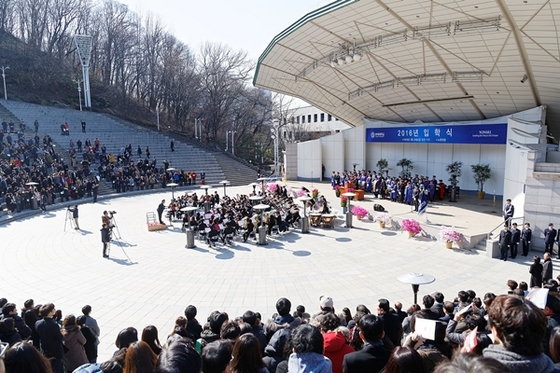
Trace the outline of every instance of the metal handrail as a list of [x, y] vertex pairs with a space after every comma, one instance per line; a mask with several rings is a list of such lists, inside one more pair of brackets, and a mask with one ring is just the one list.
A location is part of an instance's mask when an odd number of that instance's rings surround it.
[[506, 222], [510, 227], [511, 225], [512, 221], [521, 219], [522, 222], [524, 222], [524, 216], [520, 216], [522, 217], [513, 217], [509, 218], [505, 221], [501, 223], [492, 229], [487, 233], [487, 240], [490, 239], [491, 235], [492, 237], [494, 232], [495, 231], [499, 228], [503, 227]]

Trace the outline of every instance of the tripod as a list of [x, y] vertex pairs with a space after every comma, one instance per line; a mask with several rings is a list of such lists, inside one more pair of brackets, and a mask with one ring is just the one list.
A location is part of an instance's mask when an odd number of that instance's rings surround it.
[[65, 217], [64, 228], [64, 232], [66, 229], [66, 225], [67, 221], [70, 221], [70, 227], [73, 228], [74, 228], [74, 222], [73, 215], [71, 211], [67, 209]]
[[118, 235], [119, 236], [115, 238], [121, 239], [120, 231], [115, 217], [114, 214], [111, 214], [111, 230], [112, 232], [113, 228], [116, 228], [116, 232]]

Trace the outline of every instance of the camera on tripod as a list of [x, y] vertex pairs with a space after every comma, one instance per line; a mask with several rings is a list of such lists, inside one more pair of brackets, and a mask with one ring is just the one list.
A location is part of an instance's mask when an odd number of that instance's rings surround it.
[[108, 212], [112, 215], [117, 214], [117, 212], [115, 211], [110, 211]]

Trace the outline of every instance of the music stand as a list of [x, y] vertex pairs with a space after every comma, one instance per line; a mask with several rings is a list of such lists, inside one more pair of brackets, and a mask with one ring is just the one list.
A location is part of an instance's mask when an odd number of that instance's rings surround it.
[[226, 186], [230, 184], [230, 182], [226, 180], [224, 180], [219, 183], [222, 184], [224, 189], [224, 196], [226, 196]]
[[172, 203], [175, 199], [174, 198], [174, 191], [175, 187], [176, 187], [180, 184], [174, 183], [169, 183], [166, 185], [172, 189]]

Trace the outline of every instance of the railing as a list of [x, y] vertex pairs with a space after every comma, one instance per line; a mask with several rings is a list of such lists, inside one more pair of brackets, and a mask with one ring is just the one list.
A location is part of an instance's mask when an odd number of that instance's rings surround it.
[[492, 229], [487, 233], [487, 240], [493, 237], [495, 231], [501, 228], [506, 224], [511, 227], [511, 224], [516, 221], [519, 220], [521, 221], [521, 226], [523, 226], [524, 218], [524, 216], [520, 216], [522, 217], [513, 217], [509, 218]]

